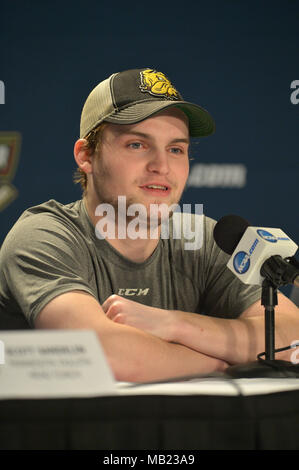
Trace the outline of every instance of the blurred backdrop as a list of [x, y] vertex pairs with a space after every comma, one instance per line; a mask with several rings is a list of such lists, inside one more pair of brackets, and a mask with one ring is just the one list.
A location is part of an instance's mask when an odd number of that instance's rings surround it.
[[21, 1], [7, 0], [1, 3], [0, 36], [1, 49], [0, 66], [0, 243], [24, 209], [53, 198], [65, 204], [81, 197], [80, 187], [74, 185], [72, 179], [74, 170], [73, 145], [79, 134], [80, 113], [86, 97], [96, 84], [115, 72], [130, 68], [151, 67], [164, 72], [187, 100], [197, 103], [209, 110], [216, 122], [216, 133], [192, 144], [193, 159], [188, 185], [183, 198], [184, 203], [204, 203], [204, 213], [216, 219], [227, 214], [242, 215], [253, 225], [282, 228], [294, 241], [299, 242], [298, 205], [299, 75], [299, 0], [250, 1], [224, 0], [167, 2], [121, 1]]

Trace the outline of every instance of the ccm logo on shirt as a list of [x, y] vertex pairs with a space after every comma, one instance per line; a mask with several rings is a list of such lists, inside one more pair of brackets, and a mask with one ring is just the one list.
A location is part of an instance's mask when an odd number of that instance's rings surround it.
[[149, 288], [141, 289], [143, 288], [120, 288], [118, 292], [118, 295], [129, 296], [141, 296], [141, 295], [145, 296], [148, 294], [149, 290]]

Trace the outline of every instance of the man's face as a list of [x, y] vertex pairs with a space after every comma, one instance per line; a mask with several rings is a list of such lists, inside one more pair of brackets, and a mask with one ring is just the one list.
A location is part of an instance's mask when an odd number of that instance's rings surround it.
[[179, 202], [187, 180], [189, 169], [188, 149], [189, 143], [189, 135], [188, 122], [184, 113], [178, 109], [171, 108], [139, 123], [130, 125], [122, 125], [110, 124], [104, 129], [99, 154], [94, 158], [92, 163], [93, 167], [91, 176], [92, 182], [91, 189], [96, 205], [103, 203], [112, 204], [117, 210], [118, 196], [126, 196], [127, 206], [134, 203], [144, 204], [148, 214], [150, 204], [165, 204], [170, 205]]

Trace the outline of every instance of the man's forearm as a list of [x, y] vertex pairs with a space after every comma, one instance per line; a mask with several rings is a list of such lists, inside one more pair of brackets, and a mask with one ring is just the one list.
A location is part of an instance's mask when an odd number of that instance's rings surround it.
[[[256, 360], [257, 354], [265, 351], [265, 340], [264, 309], [258, 301], [249, 306], [238, 319], [227, 319], [212, 317], [195, 313], [190, 313], [179, 311], [166, 310], [143, 305], [116, 295], [113, 295], [107, 299], [103, 306], [106, 316], [115, 322], [132, 326], [171, 343], [175, 342], [208, 356], [220, 359], [231, 364], [246, 362]], [[278, 294], [278, 305], [275, 310], [275, 331], [276, 335], [275, 342], [276, 348], [284, 347], [299, 339], [299, 310], [291, 301], [281, 294]], [[277, 354], [278, 359], [290, 360], [290, 351]]]
[[263, 318], [237, 319], [226, 319], [210, 317], [204, 315], [181, 312], [174, 312], [179, 318], [177, 325], [177, 329], [173, 339], [179, 343], [184, 344], [197, 351], [217, 357], [226, 361], [230, 364], [240, 363], [255, 360], [257, 353], [264, 351]]
[[[257, 354], [265, 351], [265, 333], [264, 316], [260, 315], [234, 319], [228, 319], [209, 317], [204, 315], [181, 312], [175, 312], [178, 318], [176, 330], [172, 339], [178, 342], [203, 353], [223, 360], [231, 364], [243, 363], [256, 360]], [[299, 339], [299, 315], [289, 314], [285, 312], [275, 316], [275, 347], [278, 348], [287, 346], [293, 341]], [[290, 360], [290, 351], [276, 354], [276, 359]]]
[[143, 382], [164, 379], [192, 374], [203, 374], [218, 370], [223, 370], [226, 365], [222, 360], [216, 359], [178, 344], [173, 344], [132, 326], [124, 325], [111, 321], [105, 314], [95, 298], [81, 291], [72, 291], [56, 297], [47, 304], [37, 317], [35, 323], [36, 328], [49, 329], [90, 329], [96, 332], [105, 352], [106, 357], [117, 380], [133, 382]]
[[117, 380], [133, 382], [144, 382], [178, 377], [195, 374], [205, 374], [217, 371], [222, 371], [228, 366], [223, 360], [211, 357], [180, 344], [170, 343], [161, 339], [131, 327], [115, 324], [115, 329], [110, 329], [108, 334], [99, 334], [100, 339], [106, 353], [108, 360]]

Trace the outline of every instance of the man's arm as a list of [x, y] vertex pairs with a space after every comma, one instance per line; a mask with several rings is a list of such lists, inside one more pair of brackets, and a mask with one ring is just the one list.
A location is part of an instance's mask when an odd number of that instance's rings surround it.
[[92, 329], [96, 331], [116, 379], [122, 381], [139, 382], [157, 380], [194, 374], [203, 374], [218, 370], [223, 370], [227, 366], [223, 361], [210, 357], [178, 344], [172, 344], [148, 333], [130, 326], [119, 325], [107, 318], [98, 302], [90, 295], [81, 291], [74, 291], [58, 296], [49, 302], [38, 315], [35, 322], [36, 328], [62, 329]]
[[[257, 354], [265, 350], [264, 308], [259, 300], [244, 311], [238, 319], [227, 319], [211, 317], [204, 315], [179, 311], [166, 310], [144, 306], [118, 296], [110, 296], [103, 305], [104, 310], [109, 318], [118, 323], [134, 326], [157, 336], [165, 340], [181, 344], [207, 355], [221, 359], [230, 364], [242, 363], [256, 360]], [[293, 341], [299, 339], [299, 310], [288, 298], [279, 293], [278, 298], [278, 305], [275, 309], [275, 348], [287, 346]], [[291, 352], [287, 351], [275, 355], [277, 359], [289, 360]]]
[[[178, 312], [179, 318], [176, 339], [179, 343], [188, 345], [190, 347], [207, 354], [211, 354], [215, 357], [221, 358], [231, 364], [243, 363], [256, 360], [258, 354], [265, 351], [265, 331], [264, 308], [258, 300], [243, 312], [239, 318], [235, 319], [227, 319], [210, 317], [202, 315], [184, 315], [184, 312]], [[291, 301], [281, 294], [278, 295], [279, 303], [275, 309], [275, 347], [276, 349], [290, 345], [295, 340], [299, 339], [299, 313], [298, 309]], [[276, 359], [290, 360], [291, 350], [275, 354]], [[196, 335], [196, 330], [198, 334], [196, 339]]]

